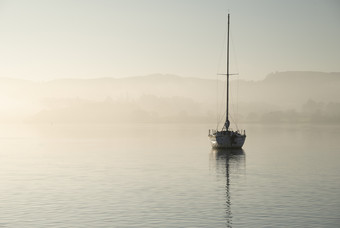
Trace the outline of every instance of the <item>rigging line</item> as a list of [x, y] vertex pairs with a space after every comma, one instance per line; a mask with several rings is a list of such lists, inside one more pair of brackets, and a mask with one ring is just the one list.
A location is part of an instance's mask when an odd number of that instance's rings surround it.
[[239, 68], [237, 54], [236, 49], [235, 45], [236, 46], [233, 38], [233, 34], [232, 31], [230, 32], [232, 51], [233, 49], [232, 53], [234, 62], [234, 64], [233, 64], [236, 69], [236, 72], [239, 73]]
[[218, 130], [220, 118], [219, 103], [219, 84], [218, 75], [216, 75], [216, 130]]
[[218, 121], [219, 123], [222, 122], [223, 119], [226, 119], [224, 117], [226, 114], [226, 110], [224, 113]]
[[237, 94], [236, 92], [237, 98], [237, 102], [236, 111], [238, 119], [239, 122], [239, 79], [238, 77], [237, 84]]
[[[236, 127], [238, 129], [237, 123], [238, 119], [238, 117], [235, 110], [236, 109], [235, 106], [235, 95], [234, 97], [233, 93], [231, 93], [231, 100], [233, 101], [232, 104], [232, 111], [233, 115], [229, 114], [229, 116]], [[235, 89], [234, 87], [231, 88]], [[237, 104], [236, 105], [237, 107]]]
[[[234, 95], [236, 93], [231, 93], [230, 98], [232, 102], [231, 103], [232, 108], [230, 110], [229, 116], [231, 120], [231, 121], [235, 126], [237, 130], [239, 130], [238, 125], [239, 118], [238, 105], [239, 102], [238, 101], [239, 97], [238, 94]], [[233, 90], [231, 91], [235, 90], [235, 80], [233, 84], [232, 82], [233, 87], [232, 85], [230, 89]], [[236, 88], [238, 91], [238, 80], [236, 83], [237, 87]], [[236, 103], [235, 101], [236, 98]]]
[[219, 102], [219, 82], [218, 75], [216, 75], [216, 129], [218, 130], [219, 125], [220, 121], [220, 117]]
[[216, 75], [216, 122], [217, 124], [216, 129], [218, 129], [218, 118], [219, 120], [218, 115], [219, 115], [218, 110], [218, 75]]
[[[220, 116], [219, 120], [218, 118], [218, 123], [217, 128], [219, 125], [226, 116], [226, 112], [224, 104], [225, 104], [225, 99], [221, 99], [221, 104], [219, 104], [219, 108], [218, 112]], [[225, 94], [227, 89], [227, 87], [224, 79], [223, 81], [218, 81], [221, 82], [222, 82], [222, 89], [223, 87], [222, 93]]]
[[[237, 121], [239, 121], [239, 83], [240, 77], [238, 77], [236, 85], [236, 111]], [[232, 37], [232, 41], [233, 53], [234, 57], [237, 71], [239, 74], [239, 68], [237, 54], [235, 46], [236, 46], [233, 40], [233, 39]]]
[[[233, 53], [233, 58], [235, 63], [234, 65], [236, 69], [238, 74], [236, 75], [239, 75], [239, 67], [237, 55], [236, 46], [233, 38], [233, 34], [231, 30], [230, 37], [231, 35], [231, 41], [233, 50], [232, 55]], [[240, 77], [238, 77], [236, 85], [236, 120], [239, 121], [239, 85]]]
[[235, 121], [235, 119], [230, 115], [229, 115], [234, 124], [235, 124], [236, 130], [239, 130], [237, 123], [237, 121]]
[[[220, 121], [221, 121], [219, 116], [221, 112], [219, 109], [219, 78], [217, 73], [216, 75], [216, 114], [217, 124], [216, 129], [218, 129]], [[222, 46], [221, 44], [222, 48], [220, 50], [219, 60], [217, 66], [216, 72], [220, 72], [220, 68], [221, 69], [223, 64], [222, 63], [222, 59], [224, 59], [225, 55], [224, 50], [226, 46], [226, 32], [223, 32], [224, 36], [222, 42], [223, 40]]]

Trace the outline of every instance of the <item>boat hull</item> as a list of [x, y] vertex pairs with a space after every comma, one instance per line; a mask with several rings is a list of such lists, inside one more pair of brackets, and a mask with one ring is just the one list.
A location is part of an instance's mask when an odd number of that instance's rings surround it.
[[246, 138], [246, 135], [243, 135], [236, 132], [228, 131], [217, 131], [217, 132], [213, 134], [209, 134], [209, 138], [212, 146], [214, 148], [242, 148]]

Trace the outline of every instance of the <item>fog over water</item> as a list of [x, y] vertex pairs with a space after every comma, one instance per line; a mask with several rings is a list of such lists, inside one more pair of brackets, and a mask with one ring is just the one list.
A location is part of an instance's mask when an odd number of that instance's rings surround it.
[[[138, 123], [193, 122], [200, 123], [215, 122], [225, 114], [225, 79], [221, 77], [212, 80], [159, 74], [137, 77], [123, 78], [65, 79], [41, 82], [16, 79], [0, 78], [1, 96], [1, 110], [0, 121], [4, 123], [8, 122], [41, 123], [108, 123], [131, 122]], [[338, 123], [340, 114], [340, 93], [338, 89], [340, 85], [340, 73], [304, 72], [276, 72], [268, 75], [264, 80], [252, 81], [235, 80], [231, 81], [231, 115], [235, 121], [242, 122], [287, 123], [291, 122], [318, 123]]]

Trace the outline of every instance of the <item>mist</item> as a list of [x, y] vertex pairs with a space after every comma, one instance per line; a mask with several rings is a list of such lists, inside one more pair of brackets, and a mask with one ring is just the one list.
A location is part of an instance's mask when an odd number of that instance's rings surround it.
[[[109, 123], [214, 123], [218, 120], [223, 120], [225, 112], [225, 79], [221, 77], [211, 79], [191, 78], [172, 75], [153, 74], [144, 76], [125, 78], [64, 79], [41, 82], [16, 79], [0, 78], [1, 100], [1, 109], [0, 122], [5, 123], [100, 123], [104, 124]], [[255, 81], [237, 80], [231, 80], [231, 100], [230, 111], [232, 119], [238, 123], [258, 122], [263, 123], [340, 123], [340, 93], [338, 89], [340, 85], [340, 73], [306, 72], [275, 72], [266, 76], [264, 80]]]

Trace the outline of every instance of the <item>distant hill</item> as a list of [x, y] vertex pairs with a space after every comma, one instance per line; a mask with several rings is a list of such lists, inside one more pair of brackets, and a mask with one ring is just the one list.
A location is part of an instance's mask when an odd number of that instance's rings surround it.
[[[182, 120], [215, 121], [217, 109], [224, 111], [225, 83], [223, 78], [206, 79], [183, 77], [172, 75], [154, 74], [143, 76], [124, 78], [65, 79], [42, 82], [38, 82], [16, 79], [0, 78], [0, 112], [0, 120], [5, 121], [24, 118], [34, 122], [65, 121], [70, 122], [74, 120], [96, 122], [96, 118], [102, 121], [116, 122], [133, 120], [138, 121], [178, 121]], [[249, 81], [235, 80], [231, 81], [231, 108], [233, 113], [237, 107], [240, 114], [240, 119], [246, 121], [260, 121], [265, 114], [278, 112], [281, 119], [285, 117], [285, 112], [289, 110], [300, 114], [305, 111], [306, 104], [319, 106], [319, 111], [323, 113], [337, 113], [337, 105], [340, 101], [340, 73], [306, 72], [276, 72], [268, 75], [264, 80], [256, 81]], [[304, 116], [298, 119], [307, 120]], [[136, 113], [136, 118], [130, 113]], [[327, 106], [332, 106], [328, 111]], [[236, 101], [238, 105], [233, 105]]]
[[[328, 102], [339, 102], [340, 100], [339, 94], [340, 78], [340, 73], [303, 72], [280, 72], [269, 74], [264, 80], [252, 82], [246, 81], [240, 82], [241, 91], [246, 91], [241, 99], [245, 101], [265, 101], [271, 103], [281, 103], [286, 105], [304, 102], [311, 99]], [[250, 97], [248, 93], [252, 94]]]

